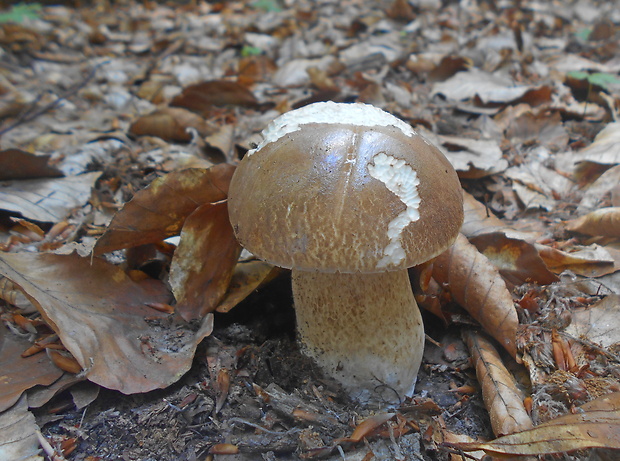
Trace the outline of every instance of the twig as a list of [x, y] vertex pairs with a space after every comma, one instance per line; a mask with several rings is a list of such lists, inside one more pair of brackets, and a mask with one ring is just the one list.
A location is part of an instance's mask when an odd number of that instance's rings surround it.
[[0, 137], [21, 124], [29, 122], [51, 110], [62, 101], [67, 99], [75, 94], [89, 83], [95, 75], [97, 70], [102, 66], [108, 63], [110, 61], [105, 61], [94, 66], [86, 77], [78, 84], [66, 91], [55, 100], [47, 104], [35, 112], [34, 110], [36, 103], [41, 100], [42, 94], [39, 95], [26, 111], [11, 124], [0, 131]]

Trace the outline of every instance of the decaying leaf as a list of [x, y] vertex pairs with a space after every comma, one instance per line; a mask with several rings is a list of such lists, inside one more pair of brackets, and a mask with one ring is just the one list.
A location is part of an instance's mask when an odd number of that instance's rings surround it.
[[24, 396], [10, 409], [0, 414], [0, 459], [5, 460], [34, 461], [43, 461], [44, 458], [40, 455], [39, 443], [37, 435], [38, 427], [36, 423], [34, 415], [28, 411], [28, 407], [27, 398]]
[[209, 114], [210, 110], [215, 106], [220, 106], [233, 105], [245, 107], [255, 107], [258, 103], [252, 92], [237, 82], [222, 80], [208, 81], [191, 85], [185, 88], [182, 93], [174, 98], [171, 104], [173, 106], [186, 108], [199, 114]]
[[31, 342], [8, 331], [4, 326], [0, 326], [0, 367], [2, 376], [0, 390], [0, 411], [3, 411], [15, 404], [24, 391], [38, 385], [48, 386], [56, 381], [63, 375], [63, 371], [56, 367], [43, 352], [29, 357], [22, 357], [21, 354], [31, 346]]
[[7, 149], [0, 152], [0, 180], [12, 180], [42, 178], [60, 177], [64, 174], [55, 167], [49, 165], [50, 159], [50, 155], [40, 155], [34, 154], [18, 149]]
[[592, 448], [603, 448], [620, 449], [620, 392], [616, 392], [591, 401], [578, 408], [576, 413], [565, 415], [542, 424], [529, 430], [514, 434], [504, 436], [487, 443], [454, 443], [449, 445], [464, 451], [481, 450], [493, 455], [535, 455], [550, 454]]
[[569, 270], [576, 274], [591, 277], [597, 277], [615, 272], [618, 268], [619, 264], [614, 257], [615, 252], [595, 244], [585, 247], [576, 248], [571, 252], [561, 250], [543, 245], [536, 244], [539, 254], [549, 269], [553, 272], [558, 274], [566, 270]]
[[540, 256], [535, 246], [523, 240], [506, 237], [504, 233], [490, 233], [469, 239], [471, 243], [497, 267], [501, 275], [509, 282], [518, 285], [529, 282], [534, 282], [543, 285], [550, 284], [558, 281], [558, 277], [549, 270]]
[[513, 301], [504, 281], [493, 264], [472, 245], [461, 233], [453, 246], [434, 260], [432, 277], [449, 289], [453, 298], [464, 308], [514, 357], [516, 356], [516, 330], [519, 323]]
[[132, 123], [128, 132], [135, 136], [142, 136], [146, 135], [158, 137], [168, 141], [188, 142], [192, 140], [192, 134], [190, 128], [196, 130], [199, 135], [204, 136], [211, 132], [214, 129], [208, 125], [207, 121], [200, 116], [186, 109], [178, 107], [166, 107], [141, 117]]
[[572, 232], [576, 232], [593, 236], [620, 237], [620, 207], [605, 207], [597, 210], [580, 217], [567, 223], [566, 229]]
[[241, 261], [235, 266], [231, 280], [224, 298], [217, 308], [217, 312], [223, 313], [227, 312], [239, 303], [263, 283], [265, 283], [277, 274], [279, 270], [267, 262], [255, 260], [249, 261]]
[[46, 222], [58, 222], [66, 218], [72, 209], [83, 206], [91, 197], [91, 190], [97, 180], [102, 173], [98, 171], [77, 176], [47, 179], [32, 179], [0, 182], [0, 209], [20, 213], [23, 217], [37, 221]]
[[493, 344], [481, 335], [471, 331], [464, 331], [463, 337], [471, 353], [477, 376], [482, 388], [483, 399], [490, 417], [492, 429], [496, 436], [518, 432], [532, 428], [532, 422], [523, 405], [524, 396], [518, 388], [514, 379], [503, 363]]
[[190, 169], [173, 172], [152, 182], [147, 188], [137, 193], [114, 217], [107, 230], [98, 241], [94, 250], [95, 255], [119, 249], [151, 243], [156, 243], [168, 237], [179, 234], [186, 218], [199, 206], [205, 203], [213, 203], [226, 199], [229, 182], [236, 167], [226, 164], [219, 164], [207, 169]]
[[227, 204], [223, 202], [215, 204], [207, 203], [200, 206], [187, 218], [182, 229], [180, 242], [172, 261], [169, 280], [177, 301], [177, 312], [187, 320], [203, 317], [216, 308], [225, 295], [241, 250], [234, 235], [228, 216]]
[[586, 308], [575, 309], [572, 314], [572, 321], [565, 331], [575, 337], [586, 338], [593, 343], [598, 344], [603, 347], [608, 347], [614, 344], [620, 344], [620, 296], [616, 294], [610, 294], [598, 302]]
[[212, 316], [206, 316], [197, 332], [184, 322], [147, 307], [148, 302], [168, 303], [171, 295], [161, 282], [150, 279], [135, 283], [119, 268], [97, 258], [91, 260], [74, 255], [34, 254], [20, 253], [15, 254], [0, 254], [0, 273], [18, 285], [40, 310], [47, 322], [57, 333], [65, 346], [79, 363], [88, 379], [105, 387], [128, 393], [143, 392], [164, 387], [176, 381], [190, 367], [196, 346], [212, 330]]
[[529, 242], [533, 241], [538, 235], [536, 232], [523, 232], [512, 228], [499, 218], [487, 207], [470, 194], [464, 191], [464, 222], [461, 229], [461, 233], [469, 238], [483, 234], [492, 233], [502, 233], [509, 238], [519, 238]]

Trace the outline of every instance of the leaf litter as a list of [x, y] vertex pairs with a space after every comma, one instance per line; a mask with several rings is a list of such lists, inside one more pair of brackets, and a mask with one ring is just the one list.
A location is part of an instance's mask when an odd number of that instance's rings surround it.
[[[26, 456], [38, 456], [29, 406], [42, 426], [47, 457], [150, 459], [458, 459], [458, 450], [472, 449], [475, 460], [489, 454], [539, 454], [565, 452], [562, 459], [587, 459], [590, 449], [617, 448], [619, 359], [613, 319], [620, 287], [617, 221], [618, 193], [618, 15], [609, 2], [568, 2], [561, 8], [539, 3], [361, 2], [124, 2], [5, 9], [0, 16], [3, 62], [0, 75], [0, 190], [1, 287], [3, 331], [0, 361], [6, 376], [0, 387], [3, 421], [25, 414]], [[442, 148], [457, 170], [465, 190], [466, 220], [457, 244], [431, 264], [411, 270], [417, 297], [426, 309], [427, 347], [415, 398], [392, 410], [357, 408], [300, 353], [295, 343], [288, 273], [240, 253], [226, 219], [226, 190], [237, 160], [260, 139], [258, 132], [280, 113], [318, 100], [371, 102], [409, 122]], [[100, 391], [79, 400], [76, 382], [96, 383]]]

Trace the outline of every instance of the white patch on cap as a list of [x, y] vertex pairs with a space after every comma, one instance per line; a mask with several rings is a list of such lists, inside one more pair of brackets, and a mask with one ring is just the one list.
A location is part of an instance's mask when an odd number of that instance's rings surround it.
[[352, 104], [329, 102], [319, 102], [283, 114], [272, 121], [262, 133], [263, 140], [256, 148], [249, 151], [246, 155], [251, 155], [266, 145], [276, 141], [287, 134], [297, 131], [305, 124], [315, 123], [338, 124], [347, 124], [357, 126], [373, 127], [380, 126], [392, 126], [398, 128], [407, 136], [411, 137], [417, 134], [411, 126], [394, 116], [372, 105], [357, 103]]
[[373, 156], [374, 165], [369, 163], [368, 170], [371, 176], [380, 181], [406, 205], [406, 209], [389, 223], [387, 234], [390, 241], [383, 251], [384, 257], [377, 263], [377, 268], [385, 268], [389, 266], [396, 266], [402, 262], [406, 256], [401, 240], [403, 230], [411, 223], [416, 221], [420, 218], [419, 211], [420, 199], [417, 188], [419, 183], [416, 171], [403, 160], [382, 153]]

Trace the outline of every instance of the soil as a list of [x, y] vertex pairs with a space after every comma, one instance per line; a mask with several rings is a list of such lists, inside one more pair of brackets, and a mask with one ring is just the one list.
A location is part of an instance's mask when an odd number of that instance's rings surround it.
[[[449, 431], [476, 437], [492, 437], [489, 420], [478, 391], [468, 395], [451, 390], [461, 386], [477, 386], [474, 373], [469, 367], [466, 353], [456, 329], [447, 329], [431, 316], [425, 315], [426, 330], [432, 340], [428, 341], [414, 399], [403, 403], [397, 412], [400, 421], [407, 421], [408, 432], [376, 431], [358, 443], [339, 440], [350, 436], [358, 424], [368, 416], [385, 414], [388, 410], [379, 408], [361, 408], [349, 400], [336, 383], [324, 377], [313, 363], [301, 354], [295, 340], [290, 278], [286, 274], [255, 293], [229, 313], [217, 315], [213, 334], [201, 344], [192, 369], [180, 381], [166, 389], [138, 395], [126, 395], [103, 388], [92, 403], [78, 410], [67, 392], [36, 412], [38, 421], [44, 428], [43, 433], [53, 440], [74, 439], [75, 449], [68, 459], [77, 460], [136, 460], [147, 461], [332, 459], [337, 460], [447, 460], [448, 452], [435, 445], [432, 437], [433, 425], [442, 420]], [[238, 454], [216, 454], [234, 446]]]

